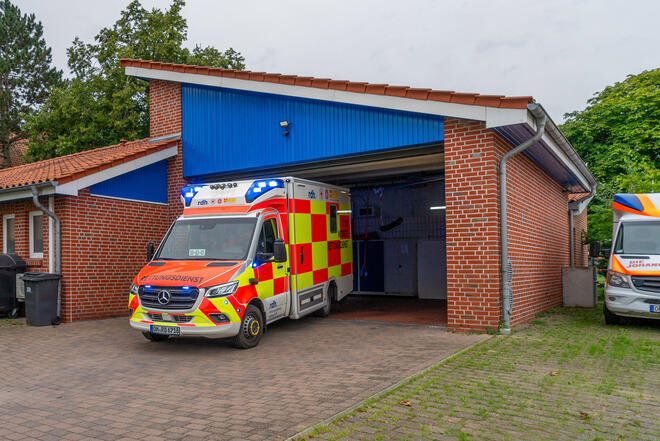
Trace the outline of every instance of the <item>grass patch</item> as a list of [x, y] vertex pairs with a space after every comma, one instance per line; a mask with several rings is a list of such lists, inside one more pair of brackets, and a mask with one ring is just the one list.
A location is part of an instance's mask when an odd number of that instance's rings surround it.
[[[660, 413], [658, 406], [660, 394], [660, 323], [631, 321], [617, 327], [605, 326], [601, 308], [589, 309], [559, 309], [546, 312], [508, 337], [497, 336], [425, 371], [386, 393], [371, 399], [326, 425], [314, 428], [304, 439], [323, 439], [360, 438], [360, 427], [367, 426], [374, 430], [373, 439], [435, 439], [442, 436], [460, 440], [514, 439], [555, 440], [634, 439], [657, 441], [660, 430]], [[413, 402], [413, 407], [402, 407], [404, 399]]]

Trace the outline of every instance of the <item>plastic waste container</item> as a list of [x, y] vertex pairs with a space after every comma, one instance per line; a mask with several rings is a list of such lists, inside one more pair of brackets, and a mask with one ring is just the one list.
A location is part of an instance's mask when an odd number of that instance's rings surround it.
[[25, 286], [25, 297], [26, 319], [27, 324], [33, 326], [45, 326], [59, 324], [58, 309], [59, 284], [61, 278], [61, 274], [45, 273], [37, 273], [29, 272], [22, 275], [22, 279]]
[[25, 262], [18, 254], [9, 253], [0, 254], [0, 312], [8, 314], [10, 318], [15, 318], [18, 314], [18, 307], [16, 297], [16, 280], [17, 274], [24, 273], [27, 267]]

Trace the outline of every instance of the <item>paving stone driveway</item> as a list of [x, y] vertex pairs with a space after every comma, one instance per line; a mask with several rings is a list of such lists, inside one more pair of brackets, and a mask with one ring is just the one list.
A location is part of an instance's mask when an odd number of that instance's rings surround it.
[[311, 318], [295, 321], [285, 321], [272, 327], [257, 348], [245, 351], [235, 349], [222, 340], [182, 339], [161, 343], [149, 342], [129, 327], [126, 319], [81, 322], [53, 327], [0, 327], [0, 439], [63, 439], [154, 439], [250, 439], [283, 439], [344, 409], [464, 347], [480, 340], [485, 336], [451, 334], [437, 327]]

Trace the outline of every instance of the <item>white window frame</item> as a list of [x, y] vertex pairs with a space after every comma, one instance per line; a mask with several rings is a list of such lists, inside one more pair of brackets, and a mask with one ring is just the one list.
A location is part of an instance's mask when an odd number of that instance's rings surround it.
[[[44, 212], [40, 211], [33, 211], [29, 212], [29, 250], [30, 258], [41, 259], [43, 258], [43, 252], [34, 252], [34, 239], [33, 234], [34, 230], [33, 225], [34, 227], [34, 217], [39, 215], [44, 216]], [[42, 232], [43, 230], [43, 217], [42, 219]]]
[[[8, 248], [7, 225], [7, 220], [12, 219], [14, 220], [14, 242], [16, 245], [16, 229], [15, 214], [5, 214], [2, 218], [3, 240], [3, 253], [8, 253]], [[16, 251], [14, 248], [14, 252]]]

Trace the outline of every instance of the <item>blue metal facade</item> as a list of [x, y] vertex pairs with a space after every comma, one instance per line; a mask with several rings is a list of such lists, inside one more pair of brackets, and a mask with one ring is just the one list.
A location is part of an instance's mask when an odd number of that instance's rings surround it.
[[90, 186], [90, 194], [95, 195], [150, 202], [167, 203], [167, 162], [164, 160], [121, 175], [94, 185]]
[[[444, 140], [443, 118], [438, 116], [268, 94], [186, 84], [182, 84], [182, 116], [183, 176], [188, 177], [235, 171], [258, 169], [350, 156], [418, 145], [438, 143]], [[284, 130], [279, 126], [282, 120], [290, 123], [288, 136], [283, 136]]]
[[[522, 152], [527, 156], [540, 168], [556, 181], [564, 188], [572, 192], [577, 193], [586, 191], [578, 178], [559, 159], [544, 142], [539, 141]], [[518, 146], [534, 135], [534, 131], [526, 124], [518, 124], [515, 125], [499, 127], [492, 129], [501, 135], [515, 146]]]

